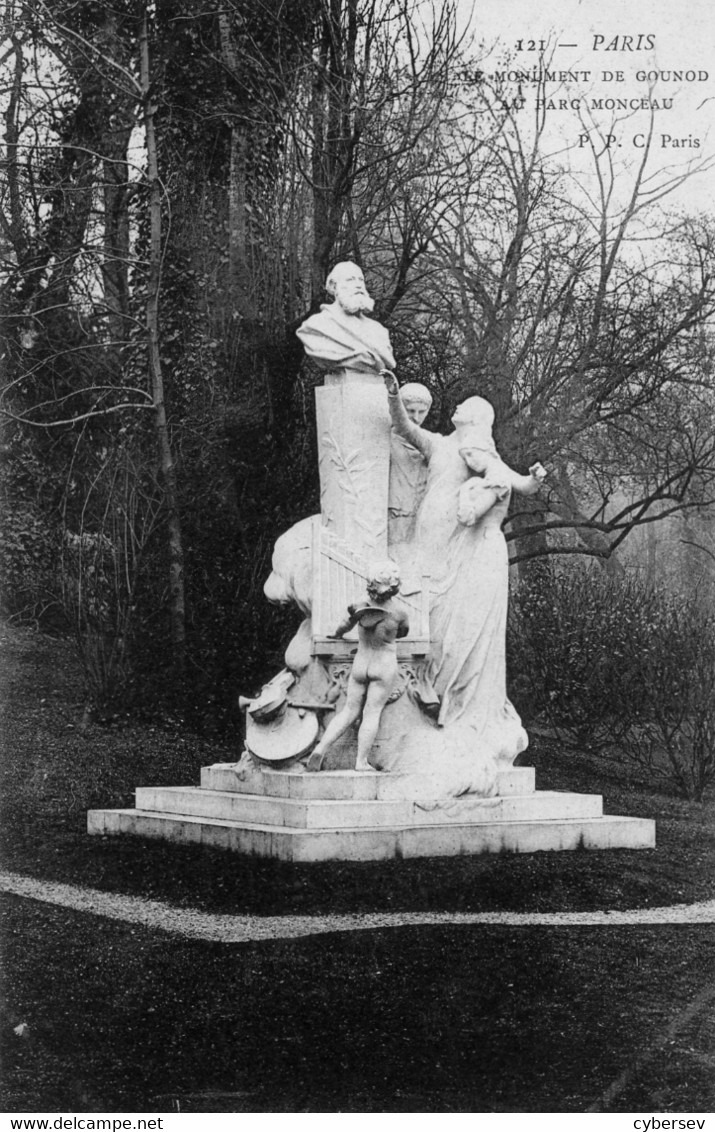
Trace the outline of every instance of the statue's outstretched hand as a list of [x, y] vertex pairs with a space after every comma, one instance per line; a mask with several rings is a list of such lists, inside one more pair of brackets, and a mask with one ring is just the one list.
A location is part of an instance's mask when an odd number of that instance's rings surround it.
[[547, 476], [547, 472], [541, 463], [536, 463], [529, 468], [529, 472], [533, 479], [540, 485], [543, 483]]
[[388, 370], [382, 370], [381, 372], [387, 389], [388, 395], [395, 396], [399, 394], [399, 388], [397, 380], [394, 373]]

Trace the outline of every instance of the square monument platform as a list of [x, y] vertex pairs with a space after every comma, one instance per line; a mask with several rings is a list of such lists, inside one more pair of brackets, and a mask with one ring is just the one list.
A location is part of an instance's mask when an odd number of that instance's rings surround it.
[[600, 795], [535, 790], [535, 769], [523, 766], [500, 771], [496, 797], [465, 796], [434, 804], [409, 801], [399, 797], [399, 778], [388, 774], [350, 771], [303, 772], [298, 770], [261, 770], [244, 781], [233, 764], [216, 764], [202, 769], [200, 787], [140, 787], [136, 792], [135, 810], [95, 810], [88, 813], [88, 833], [95, 835], [131, 835], [212, 846], [243, 854], [300, 862], [334, 860], [370, 860], [508, 852], [562, 851], [579, 849], [654, 848], [656, 823], [648, 819], [604, 815]]

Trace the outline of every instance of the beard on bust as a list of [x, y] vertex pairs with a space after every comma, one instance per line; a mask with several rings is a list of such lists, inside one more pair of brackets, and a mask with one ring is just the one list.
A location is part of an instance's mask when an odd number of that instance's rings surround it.
[[336, 300], [346, 313], [352, 315], [369, 314], [373, 311], [375, 304], [374, 300], [370, 297], [364, 289], [350, 286], [341, 286], [336, 289]]

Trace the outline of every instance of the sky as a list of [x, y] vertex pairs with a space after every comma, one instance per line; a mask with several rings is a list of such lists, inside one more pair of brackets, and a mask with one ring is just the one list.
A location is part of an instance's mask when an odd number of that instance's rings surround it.
[[[579, 100], [581, 111], [592, 115], [594, 128], [609, 142], [615, 160], [626, 166], [635, 166], [650, 122], [650, 110], [629, 105], [649, 98], [656, 101], [652, 168], [682, 167], [688, 162], [715, 160], [715, 8], [710, 0], [578, 0], [458, 0], [461, 24], [494, 49], [482, 67], [487, 73], [502, 69], [505, 52], [510, 51], [509, 69], [528, 70], [539, 63], [538, 40], [559, 44], [553, 52], [553, 69], [581, 72], [578, 83], [552, 84], [553, 106], [549, 107], [547, 143], [555, 152], [569, 146], [569, 159], [576, 170], [587, 168], [587, 147], [576, 109], [559, 103]], [[670, 202], [691, 211], [711, 210], [715, 186], [715, 168], [689, 178]], [[627, 99], [628, 111], [609, 105], [608, 99]], [[532, 113], [533, 87], [528, 89], [525, 116]], [[659, 73], [655, 86], [638, 72]], [[669, 78], [666, 72], [683, 71], [687, 76], [680, 80]], [[531, 40], [538, 50], [529, 51]]]

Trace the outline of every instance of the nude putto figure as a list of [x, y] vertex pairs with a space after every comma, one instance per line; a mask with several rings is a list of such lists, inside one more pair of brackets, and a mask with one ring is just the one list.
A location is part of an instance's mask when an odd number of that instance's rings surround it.
[[358, 736], [358, 747], [355, 771], [373, 770], [368, 759], [376, 738], [382, 712], [393, 690], [398, 672], [396, 640], [409, 634], [409, 624], [406, 612], [393, 601], [400, 587], [399, 575], [395, 563], [389, 560], [371, 567], [366, 589], [367, 601], [349, 605], [347, 618], [337, 626], [333, 636], [340, 639], [357, 624], [358, 628], [358, 646], [348, 681], [346, 704], [330, 723], [311, 756], [311, 768], [320, 769], [322, 758], [332, 744], [362, 715]]

